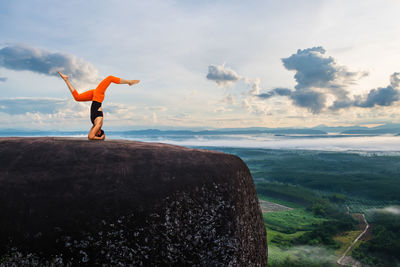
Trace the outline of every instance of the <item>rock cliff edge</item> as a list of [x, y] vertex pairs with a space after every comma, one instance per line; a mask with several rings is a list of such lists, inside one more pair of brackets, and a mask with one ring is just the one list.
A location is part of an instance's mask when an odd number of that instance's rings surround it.
[[245, 163], [236, 156], [213, 151], [192, 149], [164, 144], [114, 140], [102, 142], [97, 142], [68, 138], [0, 138], [0, 263], [35, 262], [39, 264], [51, 263], [63, 265], [95, 265], [174, 266], [180, 265], [193, 266], [267, 266], [267, 246], [265, 229], [252, 177]]

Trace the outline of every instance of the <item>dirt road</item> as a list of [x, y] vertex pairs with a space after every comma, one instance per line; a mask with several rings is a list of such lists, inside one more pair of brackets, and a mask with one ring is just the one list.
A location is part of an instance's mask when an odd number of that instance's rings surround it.
[[[367, 231], [369, 227], [369, 225], [366, 219], [364, 214], [360, 214], [362, 215], [365, 226], [365, 228], [361, 234], [355, 239], [345, 251], [341, 257], [337, 260], [337, 264], [344, 266], [348, 266], [349, 265], [348, 256], [346, 256], [347, 254], [351, 249], [358, 241]], [[358, 265], [354, 265], [352, 266], [356, 266]]]

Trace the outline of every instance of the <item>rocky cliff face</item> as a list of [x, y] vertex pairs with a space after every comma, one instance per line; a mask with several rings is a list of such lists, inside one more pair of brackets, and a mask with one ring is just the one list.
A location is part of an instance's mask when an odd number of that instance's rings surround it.
[[0, 265], [13, 263], [77, 265], [88, 264], [151, 266], [267, 266], [267, 252], [266, 233], [251, 174], [243, 161], [235, 156], [217, 152], [191, 149], [163, 144], [122, 141], [97, 142], [63, 138], [0, 138]]

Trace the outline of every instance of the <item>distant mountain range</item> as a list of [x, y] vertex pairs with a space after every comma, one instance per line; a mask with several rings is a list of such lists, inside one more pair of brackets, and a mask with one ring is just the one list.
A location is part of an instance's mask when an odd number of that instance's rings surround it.
[[[106, 132], [112, 135], [147, 136], [161, 136], [172, 135], [176, 136], [211, 135], [216, 135], [255, 134], [259, 134], [290, 135], [294, 134], [305, 135], [325, 135], [329, 133], [344, 134], [358, 134], [365, 135], [388, 134], [400, 134], [400, 124], [386, 124], [374, 127], [352, 126], [343, 126], [333, 127], [322, 125], [310, 128], [272, 128], [260, 127], [238, 128], [227, 128], [208, 130], [201, 130], [197, 131], [189, 130], [163, 130], [153, 129], [137, 130], [115, 131], [111, 130]], [[51, 130], [51, 131], [35, 130], [0, 129], [0, 136], [43, 136], [82, 135], [86, 136], [87, 131], [61, 131]]]
[[377, 134], [399, 134], [400, 132], [400, 124], [396, 124], [389, 123], [374, 127], [353, 126], [345, 127], [330, 127], [322, 125], [315, 127], [311, 128], [313, 129], [317, 129], [323, 131], [332, 133], [351, 134], [372, 134], [370, 135]]
[[114, 133], [119, 133], [135, 135], [163, 135], [167, 134], [180, 135], [210, 135], [233, 134], [260, 134], [264, 133], [277, 134], [326, 134], [326, 132], [320, 130], [303, 128], [305, 129], [275, 128], [277, 129], [269, 128], [242, 128], [232, 129], [227, 129], [205, 130], [200, 131], [182, 130], [163, 130], [151, 129], [145, 130], [123, 131], [119, 132], [115, 131], [111, 131]]

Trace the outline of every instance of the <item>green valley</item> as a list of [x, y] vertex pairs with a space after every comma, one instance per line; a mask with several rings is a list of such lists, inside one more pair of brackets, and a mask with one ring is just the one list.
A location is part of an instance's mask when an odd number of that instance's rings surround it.
[[218, 148], [217, 150], [237, 155], [245, 161], [253, 176], [261, 206], [266, 205], [263, 209], [263, 216], [268, 235], [269, 257], [269, 266], [337, 266], [336, 261], [365, 227], [360, 218], [363, 213], [371, 227], [360, 239], [347, 255], [346, 261], [358, 262], [366, 266], [395, 266], [400, 260], [398, 253], [400, 244], [400, 216], [395, 214], [400, 204], [400, 154], [313, 151], [230, 148]]

